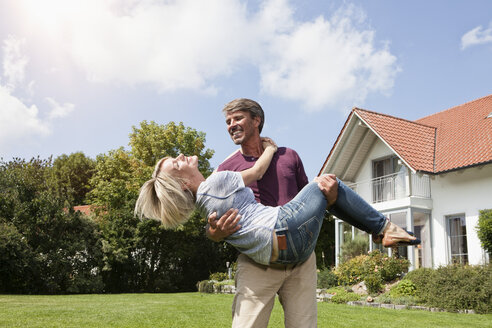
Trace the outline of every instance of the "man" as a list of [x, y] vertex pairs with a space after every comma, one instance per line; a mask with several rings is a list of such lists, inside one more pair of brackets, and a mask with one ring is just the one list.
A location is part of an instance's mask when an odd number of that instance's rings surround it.
[[[295, 265], [261, 265], [253, 261], [243, 254], [239, 254], [236, 276], [236, 294], [232, 305], [233, 327], [267, 327], [274, 301], [277, 293], [284, 310], [285, 327], [316, 327], [317, 321], [316, 284], [317, 280], [315, 252], [303, 263]], [[227, 158], [218, 168], [218, 170], [242, 171], [253, 166], [263, 151], [260, 135], [264, 122], [264, 114], [260, 105], [253, 100], [240, 98], [229, 102], [223, 110], [226, 118], [227, 129], [234, 143], [240, 145], [240, 149]], [[283, 147], [279, 147], [267, 171], [261, 180], [249, 185], [258, 201], [265, 205], [280, 206], [290, 201], [308, 182], [301, 160], [295, 150]], [[231, 209], [218, 220], [214, 214], [210, 216], [207, 231], [209, 238], [218, 242], [241, 228], [238, 224], [240, 218], [235, 210]], [[317, 180], [329, 203], [334, 204], [336, 197], [336, 180], [332, 175]]]

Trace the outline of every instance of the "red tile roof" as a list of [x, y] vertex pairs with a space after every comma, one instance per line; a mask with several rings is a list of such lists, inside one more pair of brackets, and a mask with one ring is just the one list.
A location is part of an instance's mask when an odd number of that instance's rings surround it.
[[441, 172], [492, 161], [492, 117], [488, 117], [492, 112], [492, 95], [484, 97], [449, 109], [417, 120], [418, 123], [434, 126], [437, 128], [436, 141], [436, 149], [435, 172]]
[[85, 215], [89, 215], [93, 212], [91, 210], [90, 205], [80, 205], [78, 206], [74, 206], [73, 208], [76, 213], [78, 211]]
[[436, 128], [429, 126], [382, 114], [356, 108], [353, 111], [390, 147], [409, 165], [417, 171], [434, 172], [434, 152]]
[[410, 121], [395, 117], [357, 108], [352, 109], [354, 113], [367, 124], [370, 128], [410, 166], [415, 170], [433, 173], [438, 173], [488, 162], [492, 162], [492, 117], [488, 117], [492, 112], [492, 95], [484, 97], [414, 121]]

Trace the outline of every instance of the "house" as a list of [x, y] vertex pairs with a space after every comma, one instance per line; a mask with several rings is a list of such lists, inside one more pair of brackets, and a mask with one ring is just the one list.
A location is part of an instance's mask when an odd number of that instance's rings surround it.
[[[393, 222], [415, 233], [423, 242], [418, 246], [399, 247], [399, 254], [411, 260], [411, 270], [420, 267], [436, 267], [456, 262], [460, 263], [479, 264], [489, 262], [488, 255], [481, 247], [476, 230], [480, 210], [492, 208], [492, 94], [485, 97], [412, 121], [358, 108], [352, 109], [319, 174], [333, 173]], [[371, 242], [371, 236], [337, 219], [335, 225], [336, 262], [343, 243], [360, 234], [369, 240], [370, 250], [382, 247]], [[391, 255], [392, 250], [382, 249]]]
[[75, 212], [80, 212], [85, 215], [88, 216], [91, 214], [92, 214], [91, 206], [89, 205], [80, 205], [78, 206], [74, 206], [73, 208]]

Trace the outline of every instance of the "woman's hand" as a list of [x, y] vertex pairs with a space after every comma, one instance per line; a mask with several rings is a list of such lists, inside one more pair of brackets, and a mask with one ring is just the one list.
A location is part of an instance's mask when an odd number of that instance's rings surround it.
[[276, 152], [278, 147], [277, 146], [275, 142], [270, 138], [266, 137], [262, 137], [261, 139], [262, 143], [264, 149], [266, 149], [270, 147], [273, 148], [274, 152]]
[[266, 138], [262, 137], [261, 139], [263, 148], [263, 152], [251, 168], [241, 171], [241, 175], [243, 179], [245, 186], [249, 185], [255, 181], [261, 180], [263, 176], [266, 172], [277, 150], [277, 145], [270, 138]]

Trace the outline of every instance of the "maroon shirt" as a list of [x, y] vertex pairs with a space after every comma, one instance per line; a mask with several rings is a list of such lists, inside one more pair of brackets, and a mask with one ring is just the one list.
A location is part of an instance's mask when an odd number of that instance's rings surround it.
[[[308, 182], [301, 159], [295, 151], [289, 148], [284, 147], [280, 147], [275, 154], [269, 167], [261, 180], [256, 181], [249, 185], [253, 192], [257, 201], [264, 205], [271, 206], [280, 206], [285, 204], [295, 197], [297, 194]], [[218, 166], [218, 171], [242, 171], [252, 167], [258, 158], [250, 156], [245, 156], [239, 151], [238, 151]]]

